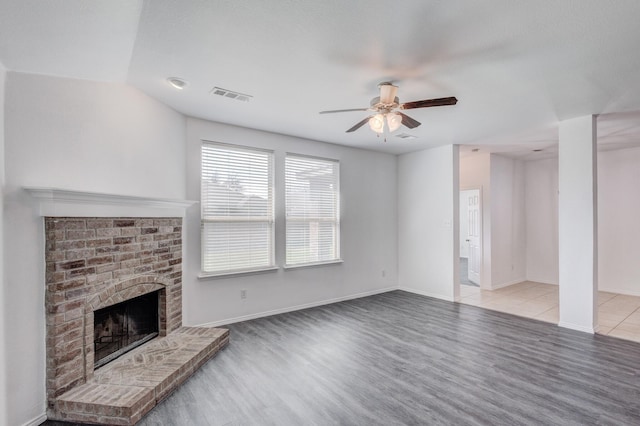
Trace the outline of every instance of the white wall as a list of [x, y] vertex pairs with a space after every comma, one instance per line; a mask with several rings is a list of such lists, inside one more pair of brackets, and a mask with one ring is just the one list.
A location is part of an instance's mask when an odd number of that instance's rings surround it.
[[525, 162], [526, 226], [526, 279], [532, 281], [558, 285], [558, 158], [539, 160]]
[[[640, 180], [640, 148], [598, 152], [598, 278], [599, 290], [640, 296], [640, 283], [636, 265], [640, 255], [640, 227], [637, 220], [637, 212], [640, 207], [640, 193], [635, 186]], [[526, 162], [527, 253], [527, 279], [545, 283], [558, 284], [558, 159], [550, 159]]]
[[637, 186], [640, 181], [640, 147], [622, 150], [599, 152], [598, 159], [598, 251], [599, 290], [608, 291], [640, 296], [640, 274], [638, 270], [640, 255], [640, 191]]
[[[6, 403], [7, 387], [6, 375], [7, 367], [5, 361], [5, 352], [7, 347], [7, 343], [6, 339], [7, 333], [5, 329], [6, 324], [5, 315], [5, 302], [4, 249], [3, 219], [4, 213], [4, 202], [3, 197], [0, 197], [0, 425], [8, 424]], [[0, 187], [4, 189], [5, 177], [4, 168], [5, 161], [4, 148], [4, 127], [5, 115], [4, 111], [5, 99], [5, 86], [6, 70], [0, 62]]]
[[480, 286], [484, 289], [491, 289], [492, 262], [491, 255], [491, 187], [490, 164], [491, 158], [489, 154], [482, 153], [471, 156], [460, 158], [460, 189], [480, 189], [481, 195], [482, 209], [481, 213], [482, 219], [482, 250], [481, 281]]
[[491, 289], [495, 289], [524, 281], [526, 277], [526, 262], [525, 183], [524, 165], [522, 161], [492, 154], [490, 161], [490, 176], [491, 182], [490, 191], [491, 205]]
[[458, 147], [450, 145], [398, 156], [398, 238], [399, 284], [401, 289], [447, 300], [456, 300], [458, 296], [459, 270], [458, 266], [459, 250], [459, 174]]
[[598, 256], [597, 245], [597, 157], [596, 115], [589, 115], [559, 122], [559, 150], [558, 154], [559, 198], [558, 220], [559, 226], [559, 326], [592, 333], [597, 325]]
[[121, 85], [21, 74], [9, 71], [6, 84], [5, 139], [5, 169], [6, 175], [4, 225], [5, 263], [3, 313], [11, 321], [4, 337], [9, 343], [6, 350], [6, 378], [9, 390], [7, 397], [6, 424], [19, 425], [41, 420], [45, 410], [45, 386], [44, 243], [43, 220], [34, 212], [32, 199], [20, 188], [24, 186], [43, 186], [132, 195], [152, 196], [164, 198], [185, 198], [186, 186], [185, 138], [186, 122], [183, 116], [134, 89]]
[[[200, 148], [202, 139], [220, 142], [275, 150], [276, 260], [279, 265], [284, 264], [284, 198], [282, 189], [284, 185], [284, 154], [292, 152], [340, 160], [341, 190], [341, 255], [345, 263], [223, 278], [197, 279], [200, 268], [200, 241], [199, 206], [192, 207], [188, 210], [186, 231], [187, 249], [186, 262], [183, 277], [184, 322], [189, 325], [206, 324], [224, 324], [269, 313], [280, 312], [339, 299], [378, 292], [397, 286], [397, 218], [396, 197], [397, 179], [396, 156], [351, 148], [190, 118], [187, 125], [188, 199], [200, 199]], [[247, 299], [240, 300], [240, 289], [247, 289]]]

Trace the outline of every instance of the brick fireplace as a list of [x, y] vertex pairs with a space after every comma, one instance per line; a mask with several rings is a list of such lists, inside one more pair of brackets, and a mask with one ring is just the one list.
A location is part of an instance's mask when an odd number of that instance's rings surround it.
[[[182, 219], [178, 217], [45, 217], [47, 365], [47, 382], [48, 418], [52, 419], [101, 424], [134, 424], [147, 412], [228, 342], [228, 330], [182, 327]], [[94, 369], [94, 312], [153, 292], [157, 295], [158, 337], [98, 369]]]
[[94, 311], [154, 291], [159, 291], [159, 335], [163, 336], [182, 326], [181, 305], [182, 218], [81, 218], [45, 217], [46, 246], [45, 250], [46, 266], [47, 359], [47, 393], [50, 409], [57, 397], [93, 376], [94, 367]]

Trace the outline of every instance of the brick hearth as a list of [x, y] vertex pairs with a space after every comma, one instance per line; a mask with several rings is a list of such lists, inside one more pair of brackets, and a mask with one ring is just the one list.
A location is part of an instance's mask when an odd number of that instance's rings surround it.
[[155, 340], [135, 349], [96, 371], [93, 378], [85, 384], [78, 386], [57, 398], [57, 406], [61, 421], [65, 420], [114, 425], [133, 425], [159, 402], [168, 395], [210, 358], [228, 343], [229, 330], [214, 328], [197, 328], [183, 327], [164, 338]]
[[[182, 218], [101, 218], [45, 217], [46, 247], [47, 389], [48, 417], [52, 419], [115, 424], [133, 424], [204, 362], [228, 342], [228, 332], [216, 329], [182, 328]], [[94, 372], [94, 311], [154, 291], [159, 291], [159, 337]], [[117, 368], [128, 370], [126, 383], [114, 383]]]

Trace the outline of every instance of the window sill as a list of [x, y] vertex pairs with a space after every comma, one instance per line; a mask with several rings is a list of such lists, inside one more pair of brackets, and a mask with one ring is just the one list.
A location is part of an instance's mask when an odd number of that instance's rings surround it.
[[242, 276], [251, 275], [276, 271], [280, 269], [277, 265], [272, 267], [254, 269], [242, 270], [225, 272], [211, 273], [201, 273], [196, 277], [200, 280], [230, 278], [238, 276]]
[[334, 260], [321, 262], [308, 263], [295, 265], [284, 265], [283, 268], [285, 270], [290, 270], [295, 269], [306, 268], [322, 266], [337, 264], [341, 264], [345, 261], [341, 259], [336, 259], [338, 260]]

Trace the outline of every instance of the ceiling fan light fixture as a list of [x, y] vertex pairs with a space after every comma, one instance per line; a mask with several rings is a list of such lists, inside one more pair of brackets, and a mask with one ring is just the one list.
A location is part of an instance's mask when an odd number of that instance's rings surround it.
[[402, 124], [402, 118], [400, 114], [394, 112], [390, 112], [392, 113], [378, 114], [371, 117], [368, 122], [371, 130], [378, 134], [382, 134], [385, 130], [385, 126], [390, 133], [395, 131], [399, 129]]
[[372, 131], [376, 132], [376, 133], [380, 134], [384, 132], [384, 115], [380, 114], [376, 114], [369, 119], [368, 123]]
[[389, 132], [393, 132], [399, 129], [402, 124], [402, 117], [397, 113], [390, 113], [386, 114], [387, 125], [389, 130]]

